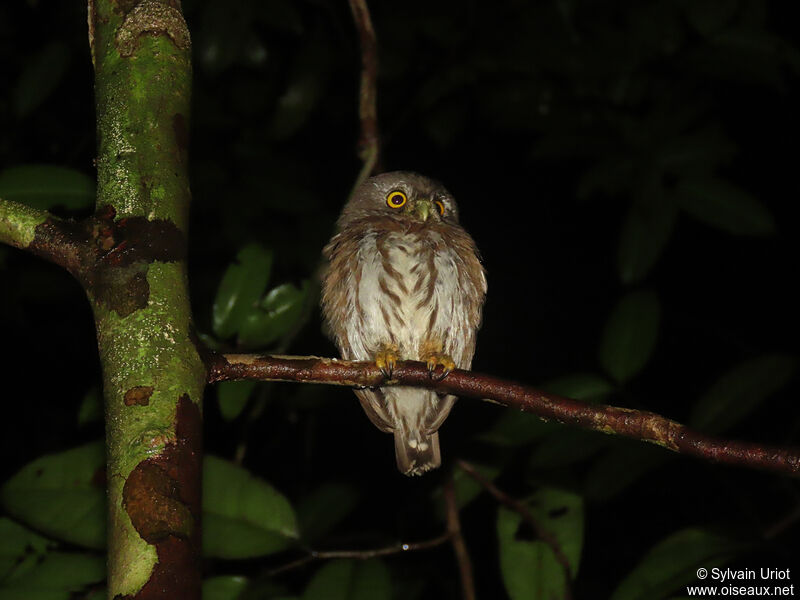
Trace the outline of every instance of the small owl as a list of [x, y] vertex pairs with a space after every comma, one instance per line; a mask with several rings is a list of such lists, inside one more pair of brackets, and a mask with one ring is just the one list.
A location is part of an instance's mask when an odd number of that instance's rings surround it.
[[[366, 180], [355, 192], [338, 219], [337, 232], [323, 251], [327, 264], [323, 279], [322, 306], [325, 323], [344, 360], [373, 360], [388, 378], [397, 360], [417, 360], [426, 362], [431, 373], [441, 364], [444, 374], [455, 368], [470, 369], [487, 285], [475, 242], [459, 224], [456, 202], [442, 185], [412, 172], [389, 172]], [[381, 431], [393, 433], [398, 469], [406, 475], [418, 475], [441, 465], [438, 431], [457, 398], [421, 388], [394, 386], [354, 391], [368, 417]]]

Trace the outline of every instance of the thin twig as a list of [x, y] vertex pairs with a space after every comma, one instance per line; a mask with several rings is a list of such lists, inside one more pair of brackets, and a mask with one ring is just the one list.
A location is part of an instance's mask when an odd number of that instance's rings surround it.
[[675, 452], [702, 458], [709, 461], [780, 472], [797, 476], [800, 472], [800, 449], [793, 447], [781, 447], [723, 439], [700, 433], [655, 413], [599, 404], [591, 404], [546, 393], [528, 386], [484, 374], [455, 369], [444, 380], [438, 380], [439, 370], [432, 377], [424, 363], [416, 361], [400, 361], [394, 368], [391, 380], [387, 380], [373, 362], [341, 361], [329, 358], [210, 354], [205, 357], [209, 382], [242, 379], [269, 381], [289, 381], [347, 386], [377, 387], [398, 385], [423, 387], [462, 397], [482, 399], [537, 415], [543, 419], [654, 443]]
[[797, 505], [792, 511], [785, 515], [764, 531], [763, 536], [767, 540], [775, 538], [800, 520], [800, 505]]
[[403, 543], [374, 549], [358, 550], [310, 551], [306, 556], [278, 567], [267, 572], [266, 576], [271, 577], [280, 573], [297, 568], [318, 560], [343, 559], [352, 559], [363, 560], [414, 551], [430, 549], [441, 545], [450, 540], [453, 535], [448, 531], [432, 539], [414, 543]]
[[558, 541], [553, 534], [538, 522], [524, 503], [511, 497], [497, 487], [494, 483], [484, 476], [471, 464], [463, 460], [457, 460], [457, 466], [465, 472], [477, 482], [499, 502], [519, 514], [534, 532], [537, 538], [547, 544], [553, 552], [557, 562], [563, 567], [565, 582], [564, 600], [571, 600], [571, 566]]
[[466, 600], [476, 600], [476, 596], [472, 564], [462, 532], [452, 476], [446, 482], [444, 488], [445, 512], [448, 532], [459, 569], [462, 592], [462, 597]]
[[359, 109], [360, 131], [358, 154], [363, 163], [363, 168], [356, 183], [356, 187], [365, 179], [380, 169], [380, 140], [377, 113], [377, 79], [378, 65], [377, 42], [368, 7], [365, 0], [349, 0], [355, 26], [358, 31], [362, 63], [359, 98]]

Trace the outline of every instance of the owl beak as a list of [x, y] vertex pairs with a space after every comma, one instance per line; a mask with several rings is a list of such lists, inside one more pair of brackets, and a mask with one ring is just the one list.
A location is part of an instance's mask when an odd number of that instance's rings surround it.
[[431, 201], [427, 199], [421, 199], [416, 202], [414, 207], [414, 211], [420, 220], [424, 222], [427, 221], [432, 214], [435, 214]]

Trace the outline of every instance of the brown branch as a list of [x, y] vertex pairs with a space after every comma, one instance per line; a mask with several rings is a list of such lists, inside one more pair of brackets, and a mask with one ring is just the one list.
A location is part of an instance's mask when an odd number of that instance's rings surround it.
[[364, 165], [356, 185], [381, 169], [380, 162], [380, 140], [377, 115], [377, 79], [378, 65], [377, 42], [366, 0], [349, 0], [355, 26], [358, 31], [362, 64], [360, 85], [359, 102], [360, 135], [358, 145], [358, 154]]
[[352, 559], [363, 560], [414, 551], [424, 550], [440, 546], [451, 539], [452, 534], [448, 531], [434, 538], [416, 543], [403, 543], [374, 549], [358, 550], [310, 551], [308, 555], [268, 571], [266, 575], [270, 577], [286, 571], [301, 567], [312, 562], [319, 560], [342, 559]]
[[60, 219], [47, 212], [29, 207], [23, 204], [0, 198], [0, 241], [27, 251], [48, 261], [63, 267], [80, 280], [85, 279], [84, 275], [94, 258], [96, 247], [93, 243], [92, 236], [96, 238], [100, 222], [99, 218], [92, 217], [83, 221], [75, 221]]
[[445, 512], [447, 527], [451, 542], [459, 569], [462, 592], [462, 597], [466, 600], [476, 600], [476, 596], [472, 565], [461, 528], [452, 476], [446, 482], [444, 488]]
[[213, 354], [206, 358], [209, 382], [240, 379], [304, 382], [348, 386], [382, 386], [398, 384], [423, 387], [460, 396], [487, 400], [537, 415], [543, 419], [654, 443], [675, 452], [702, 458], [709, 461], [798, 475], [800, 471], [800, 449], [793, 447], [775, 447], [756, 443], [728, 440], [700, 433], [655, 413], [599, 404], [590, 404], [546, 393], [527, 386], [488, 375], [456, 369], [443, 380], [430, 376], [424, 363], [415, 361], [403, 361], [396, 364], [391, 380], [387, 381], [373, 362], [356, 362], [314, 357], [292, 357], [249, 355], [225, 355]]
[[550, 547], [557, 561], [562, 567], [564, 571], [565, 586], [564, 591], [564, 600], [571, 600], [572, 596], [571, 589], [571, 566], [558, 541], [553, 534], [538, 522], [525, 504], [509, 496], [492, 483], [489, 479], [485, 477], [471, 464], [463, 460], [458, 460], [456, 465], [476, 481], [500, 503], [517, 512], [533, 531], [538, 539], [542, 541]]
[[110, 270], [120, 267], [129, 267], [137, 262], [167, 261], [182, 260], [185, 256], [185, 240], [182, 233], [172, 224], [165, 220], [142, 217], [129, 217], [115, 221], [116, 213], [111, 205], [101, 206], [94, 214], [81, 220], [61, 219], [50, 214], [15, 202], [0, 199], [0, 241], [17, 247], [64, 268], [78, 280], [86, 290], [96, 294], [95, 286], [108, 279]]

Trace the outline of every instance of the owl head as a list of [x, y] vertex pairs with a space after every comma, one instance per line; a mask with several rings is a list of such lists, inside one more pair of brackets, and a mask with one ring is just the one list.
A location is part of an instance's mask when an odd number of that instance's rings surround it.
[[458, 212], [456, 202], [449, 192], [439, 183], [416, 173], [403, 171], [395, 171], [381, 174], [368, 179], [358, 187], [344, 209], [338, 221], [339, 228], [344, 229], [354, 221], [365, 218], [388, 217], [398, 220], [422, 225], [428, 223], [458, 223]]

